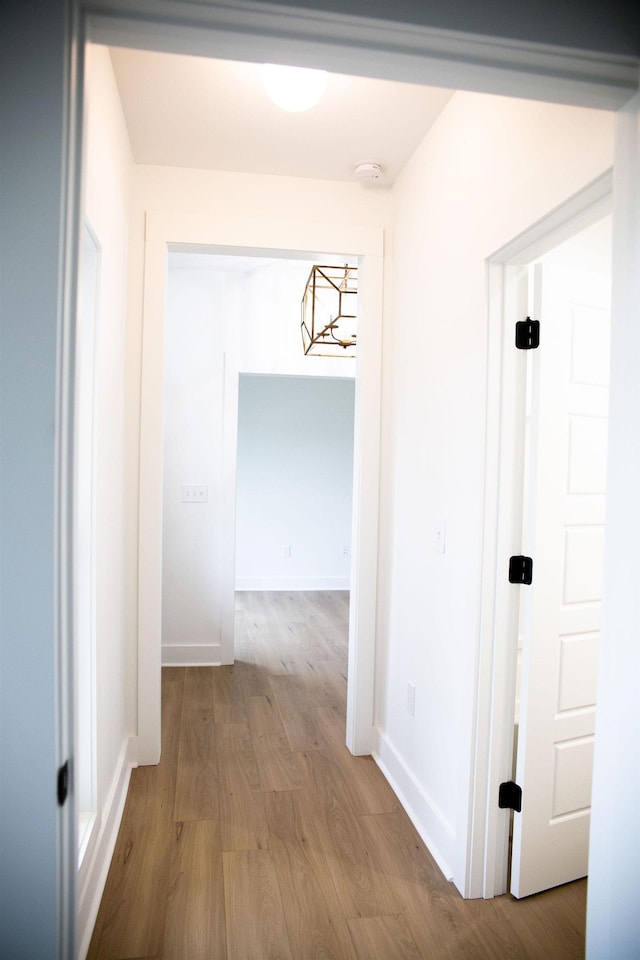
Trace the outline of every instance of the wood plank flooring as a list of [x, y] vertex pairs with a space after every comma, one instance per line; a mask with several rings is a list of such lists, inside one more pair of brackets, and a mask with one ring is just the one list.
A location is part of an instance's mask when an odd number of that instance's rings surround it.
[[236, 661], [233, 667], [163, 669], [163, 751], [159, 766], [134, 769], [120, 832], [89, 951], [89, 960], [550, 960], [581, 960], [584, 955], [586, 880], [520, 901], [507, 896], [488, 901], [465, 901], [443, 877], [371, 757], [353, 758], [344, 745], [347, 651], [348, 594], [347, 593], [242, 593], [237, 596]]

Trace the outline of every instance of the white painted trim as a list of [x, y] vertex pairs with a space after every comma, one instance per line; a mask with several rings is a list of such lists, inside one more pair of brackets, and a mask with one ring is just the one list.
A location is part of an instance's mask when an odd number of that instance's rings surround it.
[[518, 363], [511, 328], [519, 274], [527, 264], [612, 211], [612, 173], [608, 171], [488, 258], [488, 298], [487, 417], [481, 618], [475, 729], [475, 775], [472, 790], [472, 812], [464, 896], [490, 898], [507, 891], [508, 814], [497, 807], [498, 783], [511, 778], [515, 692], [517, 617], [516, 597], [505, 580], [509, 555], [520, 552], [522, 520], [522, 453], [517, 425], [525, 420], [521, 414], [525, 388], [523, 365]]
[[237, 591], [348, 591], [350, 583], [349, 577], [301, 577], [243, 577], [236, 580], [235, 588]]
[[64, 102], [62, 106], [62, 125], [61, 194], [55, 199], [60, 205], [60, 249], [56, 251], [59, 295], [56, 337], [56, 375], [54, 445], [54, 544], [53, 572], [55, 671], [53, 679], [56, 703], [55, 726], [55, 766], [58, 770], [67, 762], [71, 772], [67, 801], [56, 808], [57, 858], [57, 956], [73, 955], [77, 947], [77, 863], [78, 841], [77, 798], [73, 774], [76, 743], [75, 731], [76, 717], [74, 582], [75, 545], [74, 541], [75, 487], [75, 367], [76, 325], [82, 202], [81, 198], [82, 142], [84, 98], [84, 38], [82, 20], [75, 5], [68, 4], [65, 25]]
[[386, 736], [376, 729], [376, 745], [372, 751], [373, 758], [394, 791], [405, 811], [446, 879], [450, 881], [454, 879], [453, 870], [441, 851], [444, 845], [451, 846], [455, 839], [455, 832], [432, 799], [417, 781], [403, 759]]
[[159, 24], [156, 0], [84, 0], [81, 6], [90, 13], [90, 37], [96, 42], [240, 60], [290, 62], [346, 73], [501, 94], [507, 89], [514, 96], [617, 110], [638, 88], [638, 58], [584, 51], [547, 44], [529, 43], [334, 12], [303, 9], [243, 0], [210, 0], [205, 4], [178, 0], [165, 0]]
[[162, 666], [219, 666], [225, 662], [222, 655], [222, 644], [163, 644], [161, 648], [161, 658]]
[[[351, 552], [347, 707], [346, 714], [346, 743], [353, 754], [370, 755], [374, 744], [375, 657], [376, 652], [380, 473], [383, 301], [383, 263], [382, 243], [376, 252], [373, 248], [359, 259], [359, 306], [363, 322], [359, 324], [355, 387], [353, 489]], [[377, 233], [382, 242], [382, 230]]]
[[[78, 518], [80, 491], [79, 476], [82, 472], [78, 462], [74, 463], [74, 497], [79, 499], [74, 504], [74, 592], [81, 594], [82, 586], [78, 573], [81, 567], [88, 578], [85, 600], [89, 602], [89, 624], [83, 624], [88, 636], [82, 637], [78, 614], [74, 618], [74, 708], [76, 720], [76, 735], [74, 741], [76, 755], [74, 784], [76, 815], [78, 819], [78, 850], [84, 851], [95, 820], [97, 757], [96, 699], [97, 695], [96, 668], [96, 512], [97, 490], [97, 426], [96, 422], [97, 364], [100, 298], [99, 287], [102, 265], [102, 249], [91, 224], [85, 216], [83, 221], [81, 247], [89, 239], [95, 259], [95, 284], [91, 317], [81, 316], [85, 325], [84, 330], [79, 330], [82, 359], [78, 360], [78, 343], [76, 343], [76, 370], [80, 371], [86, 365], [89, 393], [75, 399], [78, 421], [84, 415], [90, 417], [89, 436], [89, 449], [84, 448], [83, 456], [89, 453], [89, 466], [84, 481], [89, 483], [88, 517], [83, 513], [81, 523]], [[90, 737], [90, 756], [84, 743], [85, 756], [81, 757], [80, 730]], [[87, 553], [81, 551], [79, 529], [84, 525], [85, 539], [89, 540]], [[79, 289], [83, 283], [81, 254], [78, 275]], [[76, 439], [74, 460], [79, 459], [80, 448]], [[76, 393], [81, 393], [81, 385], [76, 378]], [[78, 436], [79, 425], [75, 423], [74, 436]], [[90, 816], [91, 830], [85, 819]], [[81, 816], [84, 820], [84, 830], [80, 825]]]
[[540, 257], [550, 249], [578, 233], [612, 211], [613, 171], [608, 170], [594, 180], [578, 193], [567, 200], [493, 254], [489, 262], [505, 265], [526, 264]]
[[[136, 743], [136, 760], [142, 764], [157, 764], [160, 758], [161, 746], [161, 657], [162, 594], [163, 426], [162, 410], [163, 402], [165, 298], [167, 266], [167, 246], [162, 240], [148, 240], [145, 245], [145, 268], [141, 371], [139, 494], [138, 611], [138, 723]], [[160, 278], [156, 284], [150, 281], [150, 276]]]
[[78, 872], [77, 933], [77, 960], [84, 960], [88, 951], [116, 842], [123, 814], [132, 769], [131, 756], [132, 741], [125, 741], [122, 746], [109, 792], [103, 806], [95, 820], [82, 865]]
[[613, 279], [608, 459], [608, 492], [605, 540], [602, 620], [597, 698], [598, 714], [595, 744], [587, 901], [586, 960], [634, 960], [640, 943], [640, 914], [637, 897], [640, 832], [637, 813], [640, 808], [640, 772], [635, 759], [640, 738], [640, 644], [640, 601], [638, 591], [640, 568], [637, 546], [640, 536], [640, 435], [637, 428], [640, 405], [640, 173], [640, 95], [617, 115], [613, 228]]
[[[137, 760], [141, 763], [157, 763], [160, 753], [160, 699], [162, 552], [163, 373], [167, 253], [170, 245], [201, 245], [211, 248], [286, 252], [290, 251], [359, 256], [362, 322], [356, 368], [354, 466], [354, 486], [347, 725], [347, 744], [353, 753], [370, 754], [373, 737], [373, 694], [376, 624], [383, 267], [383, 228], [352, 225], [225, 217], [214, 218], [181, 211], [149, 211], [146, 218], [142, 359], [140, 458], [138, 723]], [[238, 374], [225, 365], [225, 419], [233, 416], [233, 396], [237, 415]], [[225, 454], [224, 473], [235, 472], [230, 450]], [[224, 557], [230, 576], [235, 574], [231, 556]], [[227, 494], [229, 516], [235, 516], [231, 501], [236, 494]], [[226, 663], [229, 651], [221, 649], [219, 660]], [[226, 637], [233, 627], [227, 624]]]
[[[510, 638], [517, 635], [517, 608], [505, 582], [503, 558], [520, 552], [519, 529], [514, 516], [521, 514], [521, 504], [516, 495], [522, 487], [522, 450], [516, 443], [516, 425], [521, 422], [525, 384], [515, 351], [506, 347], [506, 317], [514, 315], [518, 302], [520, 272], [515, 266], [507, 284], [507, 268], [502, 262], [489, 261], [488, 268], [489, 323], [488, 328], [486, 462], [480, 629], [480, 646], [478, 655], [475, 739], [475, 776], [468, 853], [469, 866], [464, 895], [471, 897], [491, 897], [506, 891], [506, 874], [495, 876], [497, 862], [503, 864], [505, 845], [508, 841], [508, 813], [496, 811], [498, 783], [511, 778], [509, 764], [513, 744], [516, 650]], [[503, 395], [514, 398], [512, 405], [502, 405]], [[504, 719], [511, 703], [511, 725]]]
[[223, 361], [222, 460], [221, 495], [223, 499], [221, 523], [221, 561], [220, 565], [221, 577], [220, 591], [221, 603], [220, 635], [222, 663], [231, 664], [234, 660], [235, 626], [236, 554], [236, 491], [238, 422], [239, 373], [230, 361], [229, 355], [225, 353]]
[[[253, 252], [270, 251], [270, 255], [294, 253], [299, 251], [307, 254], [322, 253], [342, 255], [354, 251], [354, 255], [383, 256], [383, 229], [355, 224], [334, 224], [330, 222], [310, 222], [303, 220], [279, 220], [229, 216], [217, 216], [215, 220], [193, 211], [152, 210], [146, 213], [146, 244], [161, 242], [164, 249], [170, 245], [199, 246], [228, 253], [228, 248], [236, 248], [242, 256], [249, 256]], [[292, 236], [296, 243], [295, 249], [290, 251]]]

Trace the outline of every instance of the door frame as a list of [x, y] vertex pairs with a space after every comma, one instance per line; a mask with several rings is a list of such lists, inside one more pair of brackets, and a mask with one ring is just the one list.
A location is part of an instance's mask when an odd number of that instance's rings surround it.
[[518, 281], [530, 263], [612, 211], [613, 172], [608, 171], [492, 255], [487, 261], [488, 299], [487, 414], [482, 582], [476, 725], [476, 771], [473, 787], [473, 811], [470, 838], [469, 896], [490, 898], [507, 892], [510, 811], [498, 809], [498, 784], [512, 779], [517, 651], [514, 641], [518, 631], [519, 595], [507, 581], [508, 556], [521, 553], [524, 408], [527, 370], [513, 344], [513, 322], [518, 310]]
[[[373, 746], [373, 705], [377, 587], [383, 271], [383, 229], [341, 224], [280, 221], [166, 211], [151, 211], [146, 214], [141, 384], [139, 546], [138, 569], [139, 599], [138, 626], [138, 733], [132, 749], [138, 764], [157, 764], [161, 749], [161, 686], [162, 516], [164, 337], [166, 317], [167, 257], [170, 246], [206, 248], [217, 253], [245, 255], [347, 254], [359, 258], [359, 301], [362, 320], [359, 334], [356, 376], [351, 585], [346, 741], [353, 754], [369, 754]], [[233, 590], [235, 533], [230, 517], [225, 525], [223, 546], [225, 591]], [[228, 609], [222, 621], [223, 662], [233, 662], [233, 624]], [[224, 472], [230, 467], [225, 453]]]
[[[144, 0], [70, 0], [91, 42], [135, 45], [143, 48], [251, 60], [273, 59], [363, 75], [435, 85], [620, 111], [618, 145], [616, 151], [616, 188], [620, 195], [614, 228], [619, 251], [636, 246], [640, 222], [624, 215], [626, 208], [637, 209], [635, 176], [640, 156], [634, 125], [638, 104], [638, 58], [586, 52], [545, 44], [534, 44], [417, 26], [345, 14], [287, 8], [266, 1], [256, 3], [234, 0], [232, 4], [211, 0], [206, 5], [182, 0], [164, 0], [161, 13]], [[481, 687], [482, 677], [487, 684], [490, 679], [484, 655], [476, 665], [480, 672], [476, 699], [484, 726], [469, 731], [477, 749], [469, 781], [474, 784], [477, 769], [485, 766], [490, 746], [482, 739], [488, 706]], [[486, 849], [481, 829], [467, 834], [465, 896], [474, 896], [469, 878], [477, 873], [478, 856]], [[624, 262], [614, 279], [622, 304], [635, 284], [633, 268]], [[472, 821], [485, 826], [486, 794], [473, 790], [468, 799]], [[611, 555], [608, 559], [617, 570], [621, 562]]]
[[403, 23], [391, 19], [280, 5], [269, 0], [209, 0], [205, 3], [188, 0], [163, 0], [161, 12], [152, 0], [75, 0], [87, 17], [89, 39], [96, 43], [244, 61], [293, 63], [342, 73], [611, 110], [619, 109], [638, 91], [638, 58], [491, 36]]

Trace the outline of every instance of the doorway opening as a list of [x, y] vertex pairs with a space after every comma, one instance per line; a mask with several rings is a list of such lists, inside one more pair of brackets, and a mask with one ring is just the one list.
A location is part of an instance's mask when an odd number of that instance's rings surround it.
[[[156, 492], [140, 501], [140, 584], [147, 601], [140, 604], [139, 664], [140, 714], [138, 746], [142, 762], [156, 762], [160, 754], [160, 693], [162, 566], [163, 371], [165, 356], [168, 250], [254, 257], [286, 253], [288, 260], [338, 257], [344, 262], [344, 250], [351, 250], [365, 273], [359, 297], [360, 343], [356, 369], [353, 540], [349, 657], [349, 683], [346, 738], [352, 752], [366, 754], [371, 752], [376, 566], [378, 517], [377, 512], [380, 387], [378, 368], [380, 352], [382, 296], [382, 238], [380, 229], [327, 224], [322, 225], [222, 217], [217, 220], [203, 214], [200, 221], [177, 211], [171, 217], [147, 215], [144, 312], [145, 342], [151, 346], [142, 353], [142, 427], [141, 488]], [[224, 528], [219, 542], [222, 597], [226, 600], [219, 613], [220, 651], [213, 662], [230, 663], [233, 655], [233, 625], [235, 510], [235, 444], [225, 443], [219, 473], [225, 489], [219, 502]], [[240, 358], [230, 349], [225, 351], [221, 386], [223, 427], [228, 437], [234, 437], [236, 428], [225, 421], [236, 419]], [[263, 247], [252, 246], [256, 236], [266, 237]], [[325, 358], [304, 358], [300, 349], [301, 360], [314, 364]]]
[[351, 545], [354, 395], [355, 381], [351, 378], [341, 378], [240, 374], [236, 490], [236, 590], [349, 590]]
[[299, 324], [300, 299], [309, 268], [308, 260], [174, 251], [169, 253], [164, 381], [162, 657], [163, 665], [229, 664], [234, 662], [234, 597], [237, 590], [316, 590], [349, 588], [353, 489], [355, 360], [301, 355]]

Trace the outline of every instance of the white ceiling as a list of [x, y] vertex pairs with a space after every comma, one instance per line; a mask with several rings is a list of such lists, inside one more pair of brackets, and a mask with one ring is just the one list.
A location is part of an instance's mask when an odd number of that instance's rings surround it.
[[348, 181], [353, 179], [353, 164], [364, 159], [383, 163], [385, 174], [382, 184], [390, 186], [452, 95], [451, 91], [410, 84], [331, 74], [321, 103], [306, 113], [287, 113], [272, 103], [263, 88], [261, 65], [117, 48], [110, 51], [135, 160], [141, 163]]

